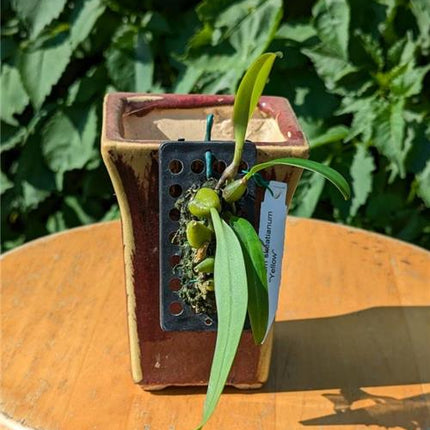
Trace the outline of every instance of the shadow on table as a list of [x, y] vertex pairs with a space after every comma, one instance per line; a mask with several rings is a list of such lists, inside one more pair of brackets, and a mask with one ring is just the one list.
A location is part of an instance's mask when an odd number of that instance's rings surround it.
[[430, 307], [378, 307], [340, 316], [301, 320], [277, 322], [274, 329], [274, 347], [269, 379], [263, 390], [267, 392], [299, 391], [352, 387], [401, 385], [430, 382]]
[[[229, 395], [257, 394], [263, 392], [282, 392], [337, 389], [339, 394], [325, 393], [321, 395], [333, 403], [333, 414], [301, 421], [303, 426], [344, 425], [379, 425], [387, 428], [398, 427], [408, 430], [430, 429], [430, 393], [414, 397], [402, 398], [370, 394], [361, 388], [425, 383], [430, 381], [430, 307], [400, 307], [376, 307], [344, 315], [332, 317], [276, 322], [274, 329], [274, 345], [269, 379], [261, 390], [243, 391], [227, 387], [224, 392]], [[205, 386], [184, 388], [169, 388], [160, 392], [161, 395], [186, 395], [206, 392]]]
[[430, 393], [412, 397], [402, 398], [371, 394], [359, 387], [371, 387], [422, 383], [430, 381], [430, 307], [380, 307], [335, 317], [277, 322], [275, 328], [275, 339], [270, 378], [263, 390], [269, 392], [339, 389], [339, 394], [327, 393], [321, 395], [333, 403], [334, 414], [301, 421], [303, 426], [346, 425], [376, 425], [388, 428], [399, 427], [408, 430], [426, 429], [430, 427]]
[[[396, 398], [388, 396], [383, 396], [373, 395], [359, 388], [355, 389], [341, 389], [339, 394], [323, 394], [323, 396], [333, 403], [335, 413], [324, 416], [301, 421], [300, 423], [305, 426], [348, 425], [375, 425], [387, 428], [393, 427], [402, 428], [406, 430], [417, 430], [428, 429], [430, 425], [430, 393], [404, 398]], [[357, 403], [359, 405], [364, 402], [371, 405], [356, 407]]]
[[[377, 307], [339, 316], [301, 320], [277, 321], [274, 328], [274, 344], [269, 379], [261, 390], [242, 391], [226, 387], [226, 393], [242, 393], [279, 392], [330, 389], [342, 389], [371, 386], [387, 386], [430, 382], [430, 306], [402, 307]], [[205, 393], [206, 387], [176, 388], [172, 387], [153, 394], [178, 394]]]

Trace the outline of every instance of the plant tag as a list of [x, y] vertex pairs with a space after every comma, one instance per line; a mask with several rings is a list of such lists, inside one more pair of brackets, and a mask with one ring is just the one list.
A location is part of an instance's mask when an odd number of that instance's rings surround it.
[[269, 303], [268, 324], [265, 337], [266, 337], [275, 318], [276, 311], [278, 306], [279, 291], [282, 268], [282, 263], [284, 246], [285, 224], [288, 209], [286, 204], [287, 184], [282, 182], [270, 181], [269, 186], [273, 193], [266, 189], [264, 200], [261, 206], [259, 230], [259, 236], [264, 246], [264, 253], [267, 276]]

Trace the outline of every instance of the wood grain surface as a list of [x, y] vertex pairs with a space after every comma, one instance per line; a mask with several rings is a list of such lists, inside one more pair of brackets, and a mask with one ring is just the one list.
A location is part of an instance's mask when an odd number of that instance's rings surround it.
[[[319, 221], [297, 219], [290, 217], [287, 228], [286, 251], [280, 302], [275, 329], [275, 341], [269, 382], [260, 390], [249, 392], [227, 389], [206, 429], [288, 430], [301, 429], [427, 429], [430, 424], [430, 253], [416, 247], [378, 235]], [[2, 259], [2, 374], [1, 389], [2, 412], [0, 426], [11, 429], [70, 430], [92, 429], [175, 430], [192, 429], [199, 421], [205, 394], [204, 388], [168, 389], [158, 393], [148, 393], [133, 383], [130, 375], [125, 306], [125, 293], [120, 228], [119, 221], [75, 229], [35, 241], [4, 255]]]

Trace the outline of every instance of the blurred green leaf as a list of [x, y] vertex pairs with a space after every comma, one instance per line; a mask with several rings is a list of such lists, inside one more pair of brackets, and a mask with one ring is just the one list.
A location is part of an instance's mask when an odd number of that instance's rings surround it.
[[384, 68], [384, 57], [383, 50], [379, 43], [369, 34], [364, 33], [358, 29], [354, 35], [355, 37], [351, 40], [354, 42], [351, 54], [351, 61], [357, 66], [364, 67], [368, 70], [380, 70]]
[[378, 114], [376, 115], [374, 127], [373, 140], [374, 144], [382, 154], [384, 154], [391, 162], [391, 168], [392, 170], [391, 181], [398, 172], [402, 178], [405, 174], [405, 161], [407, 154], [410, 149], [410, 145], [405, 145], [404, 135], [405, 131], [405, 121], [403, 115], [404, 103], [404, 99], [398, 99], [391, 104], [381, 103]]
[[419, 121], [415, 120], [407, 122], [407, 131], [405, 139], [405, 145], [411, 148], [407, 155], [406, 166], [407, 164], [407, 170], [415, 174], [416, 174], [423, 170], [427, 161], [430, 160], [430, 123], [425, 123], [424, 118]]
[[331, 143], [340, 141], [344, 139], [348, 136], [349, 131], [347, 127], [341, 125], [335, 126], [329, 129], [322, 135], [318, 136], [310, 140], [310, 145], [312, 149]]
[[[240, 19], [239, 25], [233, 27], [228, 34], [230, 43], [236, 52], [234, 67], [239, 73], [238, 77], [240, 78], [242, 73], [246, 70], [249, 64], [266, 50], [267, 45], [274, 36], [278, 27], [282, 11], [282, 4], [280, 0], [258, 1], [255, 7], [250, 9], [246, 15], [246, 11], [244, 17]], [[221, 21], [223, 16], [221, 13]]]
[[64, 215], [62, 211], [58, 211], [48, 217], [47, 223], [46, 227], [50, 234], [55, 233], [66, 229], [67, 227], [66, 223], [64, 219]]
[[301, 70], [300, 74], [293, 71], [279, 71], [280, 67], [285, 60], [280, 59], [271, 74], [267, 87], [266, 94], [273, 94], [276, 89], [280, 87], [284, 89], [284, 94], [294, 106], [294, 110], [296, 114], [300, 119], [300, 123], [309, 139], [315, 138], [319, 134], [324, 134], [326, 126], [324, 124], [323, 130], [319, 129], [316, 133], [309, 129], [307, 123], [312, 122], [314, 126], [316, 121], [322, 124], [324, 120], [333, 118], [335, 111], [339, 105], [339, 98], [328, 93], [324, 86], [324, 82], [313, 72], [306, 70]]
[[350, 172], [352, 179], [352, 190], [353, 190], [350, 210], [350, 214], [352, 217], [356, 216], [358, 210], [366, 201], [372, 189], [372, 173], [375, 167], [373, 160], [374, 159], [363, 144], [357, 146]]
[[319, 0], [313, 8], [312, 13], [314, 17], [314, 23], [319, 37], [327, 51], [333, 52], [335, 56], [344, 60], [348, 58], [348, 49], [350, 12], [347, 0]]
[[299, 217], [311, 217], [313, 214], [316, 208], [325, 184], [325, 180], [322, 176], [313, 174], [310, 172], [304, 172], [298, 186], [298, 193], [293, 202], [293, 206], [291, 211], [292, 215]]
[[48, 169], [42, 157], [40, 149], [38, 136], [35, 136], [27, 142], [20, 155], [15, 177], [15, 181], [20, 202], [20, 207], [23, 212], [27, 212], [38, 207], [40, 203], [50, 196], [52, 192], [56, 189], [55, 176], [53, 172]]
[[15, 179], [18, 183], [26, 181], [26, 182], [34, 187], [43, 191], [53, 191], [56, 189], [55, 180], [55, 176], [53, 172], [49, 170], [44, 161], [40, 149], [38, 136], [30, 140], [25, 146], [20, 155], [19, 162], [16, 170]]
[[26, 134], [26, 129], [23, 127], [14, 127], [6, 123], [2, 122], [1, 127], [1, 142], [0, 153], [7, 151], [14, 148], [18, 145], [23, 141]]
[[22, 84], [20, 76], [17, 69], [4, 64], [2, 68], [1, 77], [1, 119], [11, 125], [17, 125], [18, 123], [13, 114], [21, 114], [29, 102], [29, 98]]
[[136, 91], [142, 92], [150, 90], [153, 84], [154, 67], [154, 63], [152, 53], [150, 46], [150, 41], [151, 37], [149, 33], [140, 32], [137, 34], [136, 49], [136, 55], [137, 59], [135, 68], [136, 80]]
[[188, 51], [194, 51], [206, 45], [212, 45], [212, 38], [214, 31], [209, 25], [205, 23], [201, 29], [191, 37], [191, 38], [188, 42], [187, 47]]
[[13, 184], [3, 172], [0, 172], [0, 194], [6, 193], [5, 192], [8, 190], [12, 188], [13, 188]]
[[21, 185], [23, 204], [26, 210], [31, 210], [37, 208], [39, 204], [49, 197], [50, 193], [49, 191], [44, 190], [36, 188], [35, 186], [25, 180], [19, 185]]
[[29, 27], [30, 33], [30, 38], [33, 39], [49, 24], [60, 15], [64, 8], [67, 0], [11, 0], [11, 4], [16, 11], [21, 20]]
[[142, 20], [142, 26], [149, 31], [160, 34], [167, 34], [171, 33], [171, 28], [165, 17], [159, 13], [155, 11], [148, 11], [144, 16]]
[[106, 62], [109, 75], [118, 89], [124, 91], [130, 91], [145, 92], [151, 89], [153, 82], [153, 77], [154, 67], [152, 54], [149, 42], [151, 35], [144, 30], [130, 25], [125, 25], [120, 27], [114, 37], [113, 42], [109, 50], [106, 54]]
[[68, 211], [75, 220], [68, 223], [69, 226], [74, 224], [75, 225], [89, 224], [95, 222], [94, 218], [89, 215], [84, 209], [81, 203], [79, 198], [75, 196], [68, 196], [64, 199], [64, 203], [68, 210]]
[[26, 238], [25, 237], [24, 235], [21, 235], [12, 240], [5, 240], [2, 244], [2, 249], [6, 250], [7, 251], [12, 249], [23, 244], [24, 243]]
[[405, 97], [409, 97], [418, 94], [422, 91], [423, 82], [424, 76], [428, 73], [430, 69], [430, 65], [419, 67], [414, 67], [414, 62], [409, 62], [403, 72], [393, 79], [391, 83], [391, 88], [394, 94], [399, 95]]
[[297, 22], [295, 23], [290, 21], [280, 26], [276, 33], [275, 38], [280, 39], [287, 39], [298, 43], [302, 43], [313, 37], [317, 36], [317, 32], [313, 26], [309, 23], [303, 23]]
[[91, 159], [95, 149], [94, 144], [96, 137], [98, 124], [95, 106], [88, 108], [67, 108], [57, 112], [46, 124], [42, 132], [42, 151], [47, 164], [52, 171], [61, 173], [69, 170], [83, 168], [87, 162]]
[[201, 76], [204, 72], [203, 69], [190, 66], [184, 70], [179, 76], [173, 92], [181, 94], [190, 93], [195, 86]]
[[326, 82], [327, 88], [330, 90], [334, 89], [336, 82], [348, 74], [356, 71], [358, 69], [346, 60], [323, 45], [319, 45], [310, 49], [306, 48], [301, 51], [311, 59], [318, 73]]
[[416, 45], [413, 40], [409, 32], [406, 36], [398, 40], [389, 47], [387, 51], [386, 57], [386, 63], [388, 70], [390, 70], [402, 65], [408, 64], [410, 61], [415, 62], [414, 60], [416, 49]]
[[14, 148], [24, 141], [25, 137], [27, 133], [26, 129], [23, 127], [15, 127], [8, 124], [2, 122], [1, 127], [1, 142], [0, 153], [7, 151]]
[[238, 82], [249, 65], [262, 54], [276, 33], [282, 13], [282, 0], [240, 0], [233, 5], [227, 2], [214, 2], [210, 7], [204, 2], [205, 6], [200, 12], [200, 17], [210, 24], [214, 30], [210, 44], [201, 45], [199, 49], [189, 53], [183, 60], [188, 68], [201, 71], [200, 76], [205, 76], [207, 80], [203, 86], [204, 92], [217, 93], [224, 91], [234, 92]]
[[44, 45], [36, 49], [29, 49], [23, 52], [20, 57], [19, 68], [22, 80], [33, 105], [37, 110], [41, 107], [45, 99], [50, 93], [53, 87], [58, 81], [62, 75], [71, 58], [72, 50], [66, 34], [62, 33], [46, 41]]
[[426, 49], [430, 49], [430, 3], [426, 0], [411, 0], [411, 9], [416, 19], [418, 27], [420, 31], [420, 35], [422, 47]]
[[74, 6], [71, 20], [70, 41], [73, 48], [77, 47], [78, 45], [88, 37], [94, 26], [97, 20], [104, 11], [106, 6], [102, 0], [78, 0]]
[[0, 153], [7, 151], [16, 147], [20, 145], [24, 145], [29, 137], [35, 132], [41, 120], [43, 120], [50, 110], [51, 109], [42, 109], [35, 114], [30, 120], [28, 124], [24, 127], [14, 127], [4, 123], [2, 123], [1, 128], [1, 142]]
[[430, 207], [430, 160], [428, 160], [426, 165], [424, 169], [417, 175], [418, 189], [418, 194], [422, 199], [426, 205], [426, 206]]
[[202, 0], [196, 8], [197, 15], [201, 21], [205, 21], [212, 26], [216, 20], [221, 10], [222, 10], [231, 5], [232, 2], [228, 0], [220, 0], [216, 2], [209, 0]]
[[379, 100], [374, 96], [363, 98], [350, 98], [346, 97], [343, 99], [341, 108], [337, 112], [338, 115], [345, 114], [353, 114], [353, 117], [349, 135], [347, 136], [347, 140], [351, 140], [356, 137], [361, 135], [361, 140], [364, 142], [368, 142], [372, 135], [372, 128], [378, 114]]
[[88, 102], [97, 96], [102, 97], [106, 89], [106, 84], [107, 74], [106, 69], [102, 66], [92, 68], [79, 80], [74, 82], [69, 88], [68, 92], [67, 103], [69, 106], [75, 103], [83, 104]]
[[423, 231], [428, 230], [428, 219], [422, 216], [417, 210], [412, 210], [405, 214], [405, 219], [402, 228], [396, 236], [400, 239], [405, 241], [414, 242], [422, 236]]
[[115, 220], [120, 218], [120, 213], [119, 208], [117, 204], [114, 204], [105, 214], [101, 220], [102, 221], [110, 221]]

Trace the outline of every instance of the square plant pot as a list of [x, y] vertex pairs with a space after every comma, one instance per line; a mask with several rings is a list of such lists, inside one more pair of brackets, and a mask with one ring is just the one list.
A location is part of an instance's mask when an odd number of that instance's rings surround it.
[[[101, 145], [103, 158], [109, 172], [120, 207], [124, 253], [127, 307], [132, 377], [147, 390], [156, 390], [171, 386], [206, 385], [208, 381], [216, 337], [216, 331], [163, 331], [160, 325], [159, 260], [159, 147], [164, 141], [186, 140], [177, 145], [186, 145], [187, 141], [202, 141], [208, 113], [215, 116], [212, 137], [213, 141], [233, 141], [232, 113], [234, 96], [205, 95], [114, 93], [106, 96], [104, 104], [102, 139]], [[247, 138], [256, 144], [257, 152], [257, 163], [280, 157], [295, 157], [306, 158], [308, 154], [308, 145], [289, 103], [285, 98], [263, 96], [249, 124]], [[259, 388], [268, 378], [273, 335], [269, 335], [263, 345], [257, 347], [253, 342], [251, 330], [245, 329], [227, 384], [240, 388]], [[301, 169], [288, 167], [277, 167], [265, 172], [265, 178], [288, 182], [287, 204], [289, 204], [301, 174]]]

